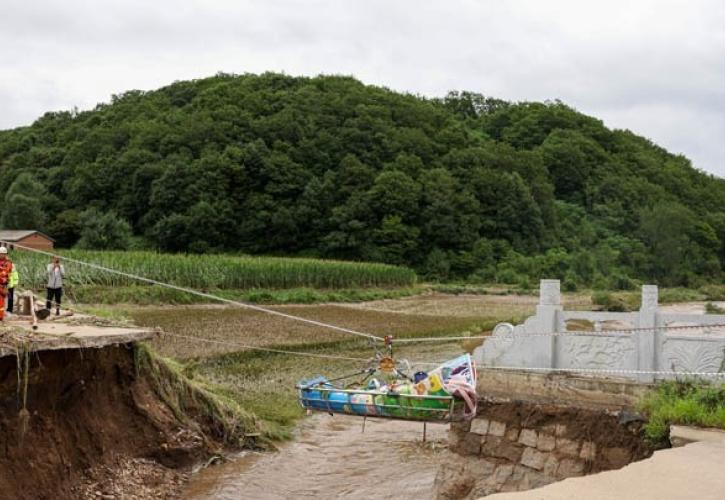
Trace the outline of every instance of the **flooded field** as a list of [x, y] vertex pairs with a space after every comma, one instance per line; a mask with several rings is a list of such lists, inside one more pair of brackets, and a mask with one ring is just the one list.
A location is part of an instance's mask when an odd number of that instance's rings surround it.
[[[406, 314], [412, 316], [436, 317], [481, 318], [496, 319], [520, 315], [533, 315], [539, 300], [538, 295], [491, 295], [430, 293], [398, 299], [391, 299], [371, 301], [348, 305], [348, 307], [369, 311]], [[567, 294], [562, 297], [563, 303], [568, 309], [585, 308], [590, 308], [592, 304], [590, 296], [586, 295]]]
[[430, 499], [432, 488], [438, 466], [448, 453], [445, 449], [447, 425], [431, 424], [427, 425], [427, 440], [423, 442], [423, 423], [368, 419], [362, 433], [362, 418], [352, 416], [316, 414], [302, 423], [295, 439], [273, 453], [248, 453], [235, 460], [220, 466], [210, 467], [192, 476], [184, 499], [263, 499], [302, 498], [330, 499], [343, 497], [354, 499]]
[[[511, 304], [499, 303], [499, 297], [483, 296], [450, 296], [437, 294], [432, 296], [354, 304], [334, 304], [269, 306], [276, 310], [302, 317], [378, 335], [413, 336], [417, 335], [428, 336], [458, 334], [466, 331], [477, 334], [492, 327], [498, 320], [520, 318], [533, 312], [536, 304], [525, 297], [509, 297]], [[255, 346], [319, 344], [352, 340], [350, 336], [336, 331], [271, 315], [256, 311], [226, 306], [177, 306], [173, 307], [142, 307], [129, 312], [136, 324], [152, 327], [159, 327], [164, 331], [186, 337], [203, 337], [220, 341], [233, 341]], [[154, 342], [154, 347], [165, 355], [183, 359], [200, 355], [199, 343], [192, 339], [170, 335]], [[209, 356], [239, 351], [237, 347], [218, 344], [205, 344], [202, 356]]]

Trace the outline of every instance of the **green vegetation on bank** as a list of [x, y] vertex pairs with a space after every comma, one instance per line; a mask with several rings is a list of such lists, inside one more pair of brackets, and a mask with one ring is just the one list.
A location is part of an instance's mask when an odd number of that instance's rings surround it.
[[[342, 303], [401, 298], [421, 293], [426, 288], [419, 286], [417, 287], [389, 288], [314, 289], [306, 287], [279, 290], [273, 289], [228, 290], [218, 289], [206, 290], [210, 293], [223, 298], [247, 303], [268, 304], [308, 304], [330, 302]], [[81, 304], [105, 304], [166, 305], [219, 304], [217, 300], [202, 297], [185, 292], [152, 285], [134, 285], [115, 287], [87, 285], [66, 287], [66, 294], [75, 302]]]
[[678, 424], [725, 429], [725, 383], [688, 382], [678, 381], [668, 381], [662, 383], [648, 395], [644, 399], [641, 404], [641, 409], [648, 415], [649, 420], [645, 427], [647, 437], [653, 441], [661, 443], [665, 441], [669, 435], [669, 425]]
[[[202, 290], [215, 289], [232, 290], [312, 288], [333, 289], [380, 287], [407, 287], [416, 284], [416, 275], [412, 270], [399, 266], [360, 262], [348, 262], [303, 258], [258, 257], [225, 255], [165, 254], [145, 251], [99, 251], [70, 250], [61, 252], [64, 256], [170, 284]], [[66, 285], [121, 287], [138, 285], [139, 281], [132, 278], [66, 261]], [[24, 287], [42, 288], [47, 280], [45, 270], [48, 258], [42, 255], [25, 251], [13, 252], [12, 258], [19, 270]]]
[[137, 374], [146, 377], [152, 388], [180, 422], [192, 425], [200, 431], [212, 433], [211, 437], [236, 447], [257, 447], [266, 443], [271, 439], [277, 439], [283, 436], [274, 430], [271, 430], [253, 414], [243, 408], [234, 400], [211, 390], [199, 381], [190, 379], [182, 373], [181, 366], [175, 361], [161, 357], [146, 345], [137, 343], [134, 347], [134, 358]]
[[692, 287], [721, 280], [725, 255], [725, 181], [695, 169], [687, 158], [673, 154], [628, 131], [607, 129], [600, 120], [582, 114], [558, 101], [510, 103], [467, 92], [454, 92], [437, 100], [402, 94], [340, 76], [297, 77], [268, 73], [261, 75], [220, 75], [195, 81], [178, 82], [155, 91], [127, 91], [87, 112], [49, 112], [30, 126], [0, 132], [0, 197], [4, 197], [0, 219], [5, 228], [40, 228], [52, 234], [60, 247], [157, 249], [175, 252], [239, 252], [385, 262], [410, 266], [429, 279], [528, 285], [542, 277], [561, 278], [566, 287], [620, 288], [633, 280]]
[[[352, 373], [363, 368], [364, 362], [310, 358], [305, 358], [303, 363], [299, 357], [281, 354], [273, 354], [256, 351], [247, 351], [216, 356], [189, 363], [184, 373], [195, 379], [205, 380], [215, 393], [232, 400], [241, 407], [254, 414], [267, 423], [269, 427], [283, 433], [291, 428], [293, 424], [306, 413], [298, 404], [295, 386], [301, 380], [320, 374], [330, 376]], [[307, 344], [303, 346], [294, 346], [293, 350], [319, 354], [355, 357], [370, 356], [370, 348], [358, 342], [345, 341], [318, 345]], [[289, 345], [281, 348], [290, 349]]]
[[[718, 307], [710, 301], [725, 301], [725, 285], [707, 285], [697, 289], [679, 288], [663, 288], [659, 290], [659, 304], [684, 302], [707, 301], [706, 312], [710, 314], [720, 314]], [[640, 290], [627, 292], [619, 291], [602, 291], [592, 291], [592, 303], [596, 306], [600, 306], [603, 310], [621, 312], [638, 310], [641, 302], [641, 294]]]

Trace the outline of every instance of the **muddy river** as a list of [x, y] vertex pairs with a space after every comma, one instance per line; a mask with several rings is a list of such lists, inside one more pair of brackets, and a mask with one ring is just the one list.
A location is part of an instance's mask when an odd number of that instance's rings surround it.
[[428, 423], [425, 443], [423, 440], [423, 424], [414, 422], [368, 419], [362, 433], [362, 418], [350, 416], [317, 414], [305, 420], [300, 426], [295, 439], [281, 446], [279, 452], [267, 453], [248, 452], [223, 465], [210, 467], [194, 475], [183, 498], [190, 499], [272, 499], [295, 498], [366, 498], [426, 499], [432, 497], [432, 487], [438, 465], [446, 456], [447, 425]]

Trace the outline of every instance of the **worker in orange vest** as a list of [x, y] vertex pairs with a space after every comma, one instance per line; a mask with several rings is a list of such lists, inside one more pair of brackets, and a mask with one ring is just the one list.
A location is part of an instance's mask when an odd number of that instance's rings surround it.
[[4, 321], [5, 311], [5, 299], [8, 293], [8, 285], [13, 268], [13, 264], [8, 257], [8, 249], [4, 246], [0, 246], [0, 321]]

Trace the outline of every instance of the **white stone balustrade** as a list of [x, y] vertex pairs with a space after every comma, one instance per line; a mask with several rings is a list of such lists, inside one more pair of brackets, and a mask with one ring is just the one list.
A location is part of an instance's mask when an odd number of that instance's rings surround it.
[[[602, 377], [635, 378], [643, 382], [650, 382], [657, 378], [671, 378], [682, 372], [713, 373], [722, 372], [725, 356], [725, 328], [708, 328], [707, 325], [725, 325], [725, 315], [667, 314], [659, 310], [657, 285], [642, 286], [642, 305], [638, 312], [627, 313], [588, 311], [564, 311], [561, 302], [559, 280], [541, 280], [540, 299], [535, 315], [530, 317], [521, 326], [502, 323], [496, 326], [490, 339], [474, 351], [474, 358], [480, 366], [569, 370], [594, 370], [589, 374]], [[593, 331], [566, 331], [567, 322], [572, 320], [589, 321], [593, 323]], [[666, 327], [690, 325], [702, 327], [680, 330]], [[606, 323], [625, 326], [608, 329]]]

